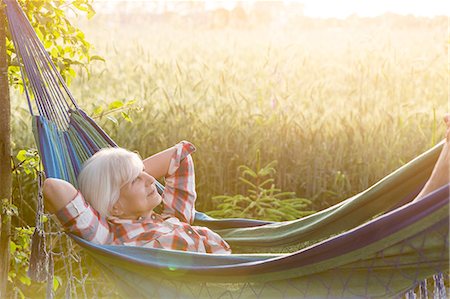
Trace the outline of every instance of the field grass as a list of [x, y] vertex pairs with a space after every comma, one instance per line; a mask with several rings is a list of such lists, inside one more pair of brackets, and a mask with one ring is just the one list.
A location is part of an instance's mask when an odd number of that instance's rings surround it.
[[[276, 182], [282, 189], [313, 200], [313, 209], [324, 208], [364, 189], [439, 141], [443, 134], [441, 117], [448, 108], [447, 34], [445, 22], [417, 21], [412, 27], [366, 22], [341, 26], [318, 26], [305, 29], [300, 26], [290, 26], [283, 28], [229, 28], [215, 29], [189, 26], [178, 23], [167, 24], [129, 17], [126, 22], [114, 22], [114, 17], [99, 17], [80, 24], [95, 48], [95, 52], [104, 57], [106, 62], [95, 62], [90, 67], [90, 76], [81, 70], [70, 87], [75, 97], [90, 114], [96, 106], [119, 100], [135, 100], [140, 109], [129, 112], [134, 122], [121, 121], [118, 127], [105, 118], [97, 119], [121, 146], [138, 151], [145, 157], [185, 139], [193, 142], [197, 147], [195, 158], [200, 209], [207, 210], [214, 206], [210, 199], [213, 195], [238, 193], [243, 191], [237, 180], [237, 167], [241, 164], [251, 165], [258, 148], [264, 162], [278, 160]], [[31, 140], [15, 135], [16, 144], [28, 144]]]
[[[320, 210], [361, 191], [438, 142], [443, 136], [444, 129], [440, 118], [448, 109], [447, 22], [415, 19], [414, 26], [384, 22], [347, 22], [339, 26], [321, 23], [317, 26], [293, 24], [285, 27], [245, 28], [212, 28], [190, 25], [182, 22], [162, 23], [131, 16], [122, 22], [116, 17], [97, 16], [93, 20], [79, 23], [99, 54], [105, 58], [106, 62], [95, 62], [89, 68], [90, 76], [80, 69], [70, 88], [82, 107], [91, 115], [98, 106], [104, 107], [116, 100], [137, 102], [129, 112], [133, 123], [122, 120], [116, 125], [105, 117], [96, 119], [121, 146], [138, 151], [144, 157], [166, 148], [184, 139], [193, 142], [197, 148], [194, 158], [196, 166], [198, 199], [197, 208], [204, 211], [212, 210], [218, 204], [210, 199], [215, 195], [244, 193], [243, 186], [238, 183], [237, 167], [242, 164], [251, 166], [259, 148], [264, 164], [277, 159], [275, 184], [285, 191], [295, 191], [298, 196], [313, 200], [310, 209]], [[30, 122], [23, 96], [13, 92], [13, 147], [15, 151], [34, 145], [31, 135]], [[32, 179], [25, 184], [35, 185]]]

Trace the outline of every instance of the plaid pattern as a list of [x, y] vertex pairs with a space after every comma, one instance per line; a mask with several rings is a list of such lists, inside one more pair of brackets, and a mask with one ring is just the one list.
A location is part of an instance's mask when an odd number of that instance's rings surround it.
[[190, 153], [195, 152], [195, 147], [189, 142], [183, 141], [176, 145], [177, 150], [171, 159], [168, 173], [165, 178], [166, 184], [162, 195], [164, 207], [161, 215], [154, 213], [149, 217], [136, 220], [121, 219], [114, 217], [104, 218], [86, 202], [80, 192], [69, 204], [55, 214], [65, 228], [72, 233], [86, 240], [99, 244], [106, 244], [140, 246], [154, 248], [222, 254], [231, 254], [230, 246], [217, 234], [205, 227], [191, 226], [194, 220], [196, 195], [195, 188], [195, 175], [193, 161]]

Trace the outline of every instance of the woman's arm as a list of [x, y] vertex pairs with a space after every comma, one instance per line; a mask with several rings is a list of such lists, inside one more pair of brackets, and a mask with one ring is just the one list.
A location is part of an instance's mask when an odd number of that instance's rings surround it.
[[45, 203], [45, 206], [53, 215], [67, 205], [77, 195], [77, 191], [73, 185], [63, 180], [53, 178], [49, 178], [44, 181], [43, 191]]
[[163, 195], [164, 209], [161, 215], [164, 216], [174, 216], [183, 222], [190, 223], [192, 224], [195, 216], [195, 202], [196, 198], [195, 183], [195, 173], [193, 160], [190, 154], [195, 151], [195, 147], [190, 142], [182, 141], [175, 146], [175, 150], [171, 158], [169, 168], [165, 177], [165, 187]]
[[176, 151], [176, 147], [174, 146], [156, 154], [149, 157], [143, 160], [145, 171], [152, 176], [157, 179], [165, 176], [168, 172], [169, 167], [171, 158]]
[[106, 219], [93, 209], [84, 199], [81, 193], [78, 192], [72, 184], [60, 179], [49, 178], [45, 180], [43, 188], [46, 208], [52, 213], [56, 215], [60, 222], [66, 230], [86, 240], [99, 244], [111, 244], [115, 238]]

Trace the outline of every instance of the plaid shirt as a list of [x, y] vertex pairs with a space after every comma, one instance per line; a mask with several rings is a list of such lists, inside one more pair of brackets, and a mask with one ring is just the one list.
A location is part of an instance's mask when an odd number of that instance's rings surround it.
[[176, 145], [177, 149], [171, 159], [168, 173], [165, 178], [166, 185], [162, 196], [164, 208], [161, 214], [154, 213], [149, 217], [133, 220], [102, 216], [87, 203], [79, 191], [76, 197], [55, 215], [67, 230], [84, 239], [99, 244], [107, 244], [139, 246], [177, 250], [223, 254], [230, 254], [231, 250], [229, 245], [216, 233], [205, 227], [191, 226], [194, 220], [195, 211], [194, 207], [196, 198], [194, 166], [190, 153], [195, 151], [195, 147], [189, 142], [183, 141]]

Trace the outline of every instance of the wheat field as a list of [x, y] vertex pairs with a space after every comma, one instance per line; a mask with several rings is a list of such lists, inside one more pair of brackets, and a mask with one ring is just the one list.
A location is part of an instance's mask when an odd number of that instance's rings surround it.
[[[105, 58], [105, 62], [93, 62], [89, 67], [89, 76], [80, 68], [70, 87], [81, 106], [90, 114], [114, 101], [136, 101], [127, 112], [133, 122], [119, 118], [117, 125], [106, 117], [95, 118], [121, 146], [138, 151], [144, 157], [184, 140], [192, 141], [197, 147], [195, 158], [199, 210], [211, 210], [217, 204], [211, 200], [212, 196], [226, 194], [230, 195], [245, 192], [237, 179], [237, 166], [244, 164], [251, 166], [259, 148], [264, 164], [277, 159], [275, 182], [279, 188], [312, 200], [312, 208], [316, 210], [327, 207], [361, 191], [435, 144], [443, 137], [442, 115], [448, 110], [447, 22], [443, 19], [420, 19], [407, 23], [384, 20], [350, 20], [340, 23], [293, 23], [288, 26], [232, 27], [213, 28], [186, 23], [182, 20], [167, 23], [153, 21], [140, 16], [127, 15], [125, 19], [99, 15], [88, 21], [80, 21], [80, 25], [95, 48], [94, 53]], [[29, 127], [30, 118], [26, 115], [24, 97], [13, 93], [13, 147], [17, 149], [33, 145]]]

